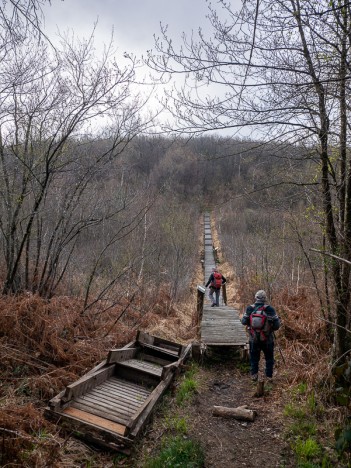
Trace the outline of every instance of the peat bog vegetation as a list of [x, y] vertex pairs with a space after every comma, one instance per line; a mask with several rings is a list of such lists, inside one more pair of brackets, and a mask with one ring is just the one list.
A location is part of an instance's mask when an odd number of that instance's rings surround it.
[[[333, 0], [246, 1], [238, 11], [222, 0], [209, 9], [209, 28], [185, 39], [178, 51], [164, 28], [145, 58], [119, 61], [111, 47], [95, 57], [93, 41], [64, 36], [54, 46], [45, 33], [40, 7], [47, 1], [8, 0], [0, 11], [0, 240], [1, 244], [0, 295], [0, 466], [84, 467], [133, 466], [144, 467], [261, 466], [274, 460], [274, 466], [323, 467], [351, 467], [351, 332], [351, 162], [350, 141], [351, 3]], [[107, 350], [127, 344], [139, 329], [184, 345], [198, 339], [196, 323], [196, 286], [203, 283], [203, 211], [210, 211], [219, 267], [228, 280], [228, 302], [242, 312], [258, 289], [265, 289], [284, 324], [277, 334], [276, 378], [262, 399], [252, 399], [254, 389], [248, 378], [248, 365], [232, 356], [217, 356], [200, 363], [188, 362], [130, 456], [100, 451], [73, 438], [43, 417], [47, 401], [106, 357]], [[168, 91], [163, 103], [172, 122], [159, 124], [155, 131], [156, 116], [147, 107], [147, 100], [135, 85], [143, 68], [151, 70], [156, 84], [182, 75], [185, 81]], [[258, 408], [258, 422], [246, 426], [211, 416], [210, 409], [216, 402], [237, 404], [243, 402]], [[257, 457], [252, 457], [245, 442], [257, 447], [257, 434], [274, 442]]]

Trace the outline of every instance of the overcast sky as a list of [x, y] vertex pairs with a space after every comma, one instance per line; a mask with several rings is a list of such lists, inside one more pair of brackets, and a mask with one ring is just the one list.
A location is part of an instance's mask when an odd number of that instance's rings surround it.
[[[208, 2], [204, 0], [51, 0], [51, 6], [46, 6], [44, 10], [46, 28], [50, 31], [50, 35], [58, 29], [62, 32], [72, 28], [77, 36], [88, 36], [92, 30], [94, 23], [98, 21], [96, 32], [96, 40], [108, 43], [113, 29], [114, 31], [115, 42], [120, 52], [133, 52], [137, 55], [144, 54], [147, 49], [153, 48], [154, 43], [153, 35], [159, 36], [160, 30], [160, 22], [169, 26], [169, 36], [177, 41], [183, 31], [188, 33], [201, 27], [209, 30], [209, 24], [206, 18], [208, 11]], [[240, 8], [241, 0], [231, 0], [232, 7]], [[216, 6], [216, 0], [211, 5]]]
[[[117, 57], [125, 52], [134, 54], [139, 58], [146, 55], [147, 50], [154, 48], [154, 35], [160, 36], [160, 23], [168, 26], [168, 35], [176, 45], [181, 43], [181, 36], [183, 32], [188, 35], [193, 31], [197, 31], [200, 27], [210, 35], [211, 27], [207, 18], [208, 12], [208, 2], [204, 0], [51, 0], [51, 5], [46, 4], [44, 10], [45, 25], [44, 29], [51, 40], [55, 43], [54, 36], [57, 31], [64, 33], [72, 30], [77, 38], [89, 37], [96, 22], [97, 24], [94, 36], [96, 45], [109, 44], [112, 31], [114, 31], [114, 45], [117, 50]], [[241, 8], [242, 0], [231, 0], [232, 10]], [[142, 69], [138, 72], [147, 75], [151, 70]], [[212, 6], [217, 7], [217, 0], [212, 0]], [[162, 88], [157, 88], [156, 95], [162, 93]]]

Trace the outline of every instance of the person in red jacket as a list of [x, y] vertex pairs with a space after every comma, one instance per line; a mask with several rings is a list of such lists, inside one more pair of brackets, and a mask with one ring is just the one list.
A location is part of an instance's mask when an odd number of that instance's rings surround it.
[[[212, 303], [211, 307], [215, 307], [215, 306], [219, 307], [219, 303], [220, 291], [222, 285], [226, 283], [226, 278], [219, 272], [217, 268], [213, 268], [210, 276], [205, 286], [206, 287], [210, 286], [209, 299], [210, 299]], [[215, 293], [215, 298], [214, 296]]]

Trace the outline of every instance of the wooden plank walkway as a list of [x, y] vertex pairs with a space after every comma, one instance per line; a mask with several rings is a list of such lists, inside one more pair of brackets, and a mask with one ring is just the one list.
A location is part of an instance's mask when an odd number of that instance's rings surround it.
[[105, 360], [75, 382], [69, 385], [49, 402], [49, 406], [44, 410], [47, 418], [59, 423], [66, 430], [89, 442], [107, 449], [129, 453], [131, 446], [151, 415], [152, 411], [191, 352], [191, 344], [186, 346], [147, 334], [139, 330], [136, 340], [122, 348], [110, 350]]
[[[238, 310], [223, 304], [222, 292], [220, 296], [220, 307], [212, 307], [208, 298], [208, 289], [206, 289], [205, 296], [206, 294], [200, 326], [201, 342], [207, 346], [222, 346], [247, 347], [248, 339], [244, 326], [240, 322], [239, 314]], [[216, 266], [213, 248], [213, 243], [211, 229], [210, 214], [204, 213], [204, 266], [205, 284], [212, 272], [212, 268]]]

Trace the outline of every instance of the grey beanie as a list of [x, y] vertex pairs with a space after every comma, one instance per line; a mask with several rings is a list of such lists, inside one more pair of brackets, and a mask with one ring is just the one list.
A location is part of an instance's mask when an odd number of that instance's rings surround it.
[[266, 292], [264, 290], [260, 290], [256, 292], [255, 296], [255, 300], [258, 302], [265, 302], [267, 298]]

